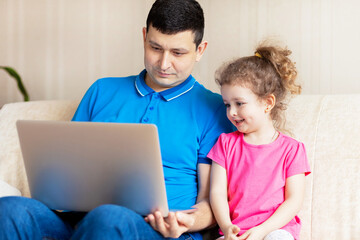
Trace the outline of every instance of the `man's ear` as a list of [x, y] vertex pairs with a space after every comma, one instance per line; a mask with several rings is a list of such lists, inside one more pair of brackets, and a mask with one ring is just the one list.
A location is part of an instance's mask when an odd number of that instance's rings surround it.
[[142, 31], [143, 35], [143, 40], [145, 44], [147, 31], [146, 27], [143, 27]]
[[208, 42], [206, 41], [202, 41], [197, 48], [197, 53], [196, 60], [197, 62], [200, 61], [201, 58], [204, 53], [206, 48], [208, 44]]

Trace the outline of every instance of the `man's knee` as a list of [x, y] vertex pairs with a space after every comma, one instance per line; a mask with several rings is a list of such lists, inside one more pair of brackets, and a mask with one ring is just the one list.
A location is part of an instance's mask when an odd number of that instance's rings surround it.
[[28, 226], [32, 222], [31, 217], [27, 208], [27, 204], [28, 199], [21, 197], [15, 197], [6, 197], [0, 198], [0, 239], [20, 239], [24, 236], [19, 231], [19, 229], [23, 229]]
[[97, 239], [163, 239], [163, 237], [146, 222], [142, 216], [131, 210], [117, 205], [102, 205], [89, 212], [85, 217], [78, 225], [72, 238], [73, 240], [84, 239], [88, 240]]
[[0, 198], [0, 218], [3, 218], [15, 216], [19, 216], [21, 212], [26, 212], [26, 210], [27, 202], [32, 200], [23, 197], [11, 196], [9, 197], [4, 197]]
[[90, 224], [96, 226], [101, 226], [109, 228], [112, 228], [117, 226], [121, 226], [123, 227], [135, 220], [142, 220], [142, 219], [139, 215], [134, 212], [133, 211], [121, 206], [113, 205], [107, 204], [109, 205], [102, 205], [92, 210], [92, 211], [88, 213], [84, 219], [84, 221], [88, 224]]
[[61, 219], [56, 216], [46, 205], [34, 199], [22, 197], [5, 197], [0, 199], [0, 239], [43, 239], [47, 237], [54, 239], [67, 239], [70, 237], [71, 229], [63, 223]]
[[112, 239], [126, 239], [130, 236], [134, 237], [134, 233], [136, 235], [137, 230], [139, 221], [144, 221], [142, 217], [134, 212], [126, 208], [120, 206], [114, 205], [102, 205], [90, 211], [78, 225], [74, 234], [72, 237], [74, 239], [97, 239], [101, 238]]

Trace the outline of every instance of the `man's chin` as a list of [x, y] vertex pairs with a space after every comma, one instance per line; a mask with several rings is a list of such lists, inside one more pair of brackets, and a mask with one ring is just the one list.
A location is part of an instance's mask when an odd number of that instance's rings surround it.
[[157, 78], [156, 80], [156, 84], [160, 87], [167, 88], [171, 88], [177, 85], [178, 85], [176, 80], [169, 78]]

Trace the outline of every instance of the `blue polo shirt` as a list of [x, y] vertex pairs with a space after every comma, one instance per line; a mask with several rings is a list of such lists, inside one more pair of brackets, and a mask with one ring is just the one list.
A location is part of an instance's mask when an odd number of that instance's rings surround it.
[[159, 136], [169, 209], [187, 209], [196, 203], [197, 191], [197, 163], [212, 164], [206, 156], [221, 133], [234, 131], [226, 116], [226, 110], [220, 95], [210, 91], [196, 81], [191, 75], [184, 82], [179, 85], [161, 92], [156, 92], [146, 85], [144, 78], [147, 70], [143, 70], [139, 75], [120, 78], [105, 78], [97, 80], [88, 90], [82, 100], [74, 116], [72, 121], [86, 121], [132, 123], [151, 123], [157, 125]]

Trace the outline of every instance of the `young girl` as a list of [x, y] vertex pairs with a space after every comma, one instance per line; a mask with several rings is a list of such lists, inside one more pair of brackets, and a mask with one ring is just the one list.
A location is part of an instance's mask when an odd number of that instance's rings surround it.
[[297, 94], [301, 93], [301, 87], [295, 83], [297, 72], [294, 64], [288, 57], [292, 51], [274, 46], [263, 46], [257, 48], [254, 56], [244, 57], [225, 65], [217, 71], [216, 81], [221, 87], [221, 93], [227, 109], [227, 118], [238, 128], [236, 132], [221, 135], [217, 142], [207, 156], [213, 160], [211, 175], [210, 201], [215, 217], [223, 235], [220, 239], [246, 239], [250, 240], [291, 239], [298, 239], [301, 225], [300, 220], [296, 215], [303, 202], [305, 186], [305, 177], [310, 171], [304, 145], [281, 132], [284, 122], [283, 114], [286, 107], [286, 97], [290, 94]]

